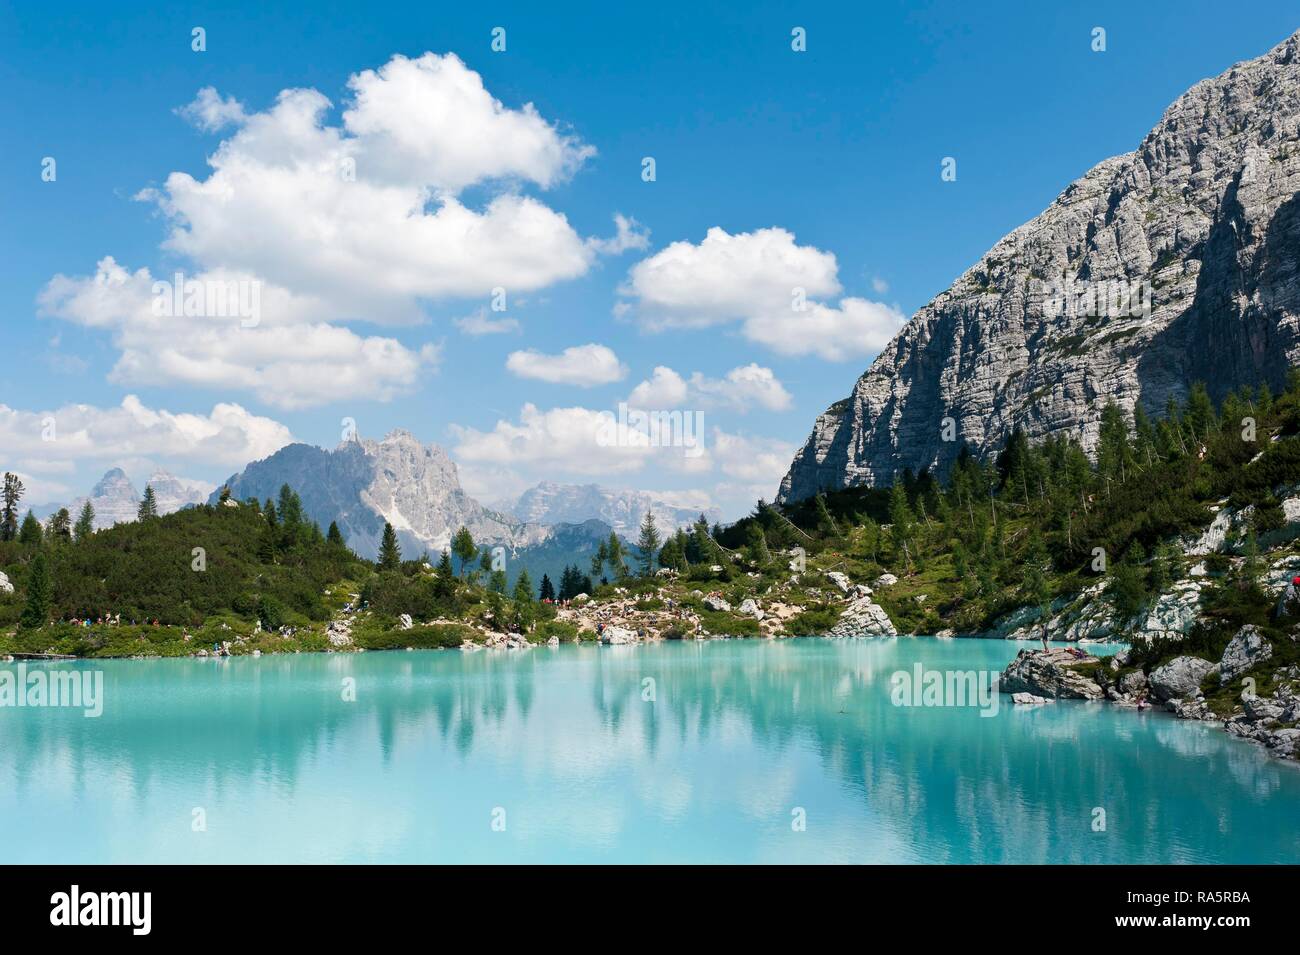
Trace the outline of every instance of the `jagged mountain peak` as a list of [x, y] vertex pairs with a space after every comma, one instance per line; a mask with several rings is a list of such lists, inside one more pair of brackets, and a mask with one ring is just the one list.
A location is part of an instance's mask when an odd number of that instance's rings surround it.
[[332, 451], [305, 444], [289, 445], [228, 479], [233, 498], [274, 498], [285, 483], [300, 495], [306, 514], [323, 527], [335, 521], [355, 552], [368, 557], [376, 556], [385, 521], [393, 525], [405, 554], [412, 558], [427, 550], [434, 555], [447, 546], [458, 528], [466, 525], [479, 543], [504, 544], [514, 548], [535, 544], [549, 536], [549, 530], [485, 508], [462, 489], [455, 464], [439, 445], [422, 443], [411, 432], [399, 429], [378, 440], [363, 438], [344, 442]]
[[1102, 407], [1110, 401], [1160, 414], [1169, 398], [1183, 399], [1194, 381], [1204, 381], [1215, 395], [1264, 379], [1278, 387], [1300, 353], [1300, 91], [1299, 32], [1263, 55], [1196, 84], [1174, 102], [1133, 152], [1103, 160], [1066, 188], [1040, 215], [1006, 235], [947, 289], [918, 311], [857, 381], [851, 394], [822, 413], [782, 483], [779, 500], [798, 500], [824, 488], [889, 483], [902, 469], [945, 468], [965, 442], [977, 453], [991, 453], [1017, 425], [1032, 439], [1065, 433], [1093, 449]]

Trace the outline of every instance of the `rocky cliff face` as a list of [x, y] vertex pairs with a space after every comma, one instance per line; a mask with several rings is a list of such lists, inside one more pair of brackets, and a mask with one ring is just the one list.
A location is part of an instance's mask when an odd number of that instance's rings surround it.
[[75, 521], [88, 498], [93, 507], [95, 514], [94, 525], [96, 530], [107, 528], [119, 523], [134, 521], [137, 517], [140, 496], [124, 471], [119, 468], [112, 468], [94, 485], [89, 496], [77, 498], [67, 508]]
[[[444, 450], [435, 445], [425, 446], [408, 431], [393, 431], [381, 441], [359, 440], [345, 442], [332, 451], [303, 444], [288, 445], [262, 461], [255, 462], [227, 481], [235, 500], [277, 498], [280, 487], [286, 483], [300, 495], [306, 514], [323, 528], [336, 521], [351, 548], [360, 555], [375, 557], [386, 520], [393, 525], [405, 555], [412, 558], [427, 550], [434, 555], [449, 545], [451, 536], [464, 524], [479, 543], [508, 545], [511, 549], [539, 544], [551, 534], [547, 528], [518, 521], [512, 516], [487, 509], [462, 490], [456, 467]], [[209, 500], [217, 501], [219, 488]]]
[[164, 470], [159, 469], [153, 472], [146, 483], [154, 491], [159, 514], [171, 513], [189, 505], [204, 503], [214, 489], [210, 483], [176, 476]]
[[1004, 238], [948, 289], [916, 313], [856, 384], [851, 394], [821, 415], [782, 483], [779, 500], [794, 501], [826, 488], [889, 483], [903, 468], [944, 467], [965, 442], [978, 453], [995, 450], [1017, 424], [1033, 439], [1061, 432], [1077, 437], [1089, 451], [1095, 445], [1101, 408], [1109, 401], [1159, 414], [1170, 397], [1182, 398], [1193, 381], [1204, 381], [1216, 397], [1241, 384], [1267, 380], [1276, 385], [1300, 358], [1300, 36], [1296, 34], [1265, 55], [1195, 85], [1176, 101], [1133, 153], [1105, 160], [1067, 188], [1045, 212]]
[[[596, 520], [608, 525], [620, 534], [634, 537], [647, 512], [653, 513], [661, 533], [690, 525], [700, 516], [701, 509], [675, 505], [642, 491], [606, 488], [593, 484], [582, 485], [542, 482], [526, 491], [507, 509], [524, 521], [546, 524], [577, 523]], [[721, 520], [721, 512], [716, 508], [706, 508], [702, 511], [711, 524]]]

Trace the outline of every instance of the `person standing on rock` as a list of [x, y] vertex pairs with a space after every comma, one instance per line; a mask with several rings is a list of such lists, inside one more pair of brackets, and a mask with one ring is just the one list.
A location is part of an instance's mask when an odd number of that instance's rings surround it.
[[1275, 611], [1275, 617], [1292, 616], [1300, 616], [1300, 574], [1293, 577], [1281, 596]]

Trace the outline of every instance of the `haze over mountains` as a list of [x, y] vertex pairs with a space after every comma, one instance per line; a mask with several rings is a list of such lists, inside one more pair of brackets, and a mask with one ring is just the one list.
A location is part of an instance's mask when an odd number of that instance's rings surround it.
[[[1103, 404], [1112, 400], [1129, 412], [1138, 402], [1153, 416], [1162, 413], [1169, 397], [1184, 398], [1192, 382], [1203, 381], [1217, 400], [1228, 390], [1263, 379], [1278, 387], [1300, 351], [1300, 33], [1263, 55], [1197, 84], [1180, 97], [1133, 152], [1104, 161], [1069, 186], [1045, 212], [1006, 236], [945, 291], [917, 312], [843, 398], [820, 416], [782, 483], [779, 501], [797, 501], [825, 488], [887, 484], [901, 469], [946, 466], [965, 441], [977, 454], [995, 450], [1017, 425], [1032, 439], [1063, 432], [1094, 448]], [[1093, 291], [1120, 301], [1149, 295], [1150, 311], [1090, 307], [1073, 296]]]
[[647, 512], [653, 513], [661, 532], [691, 525], [703, 513], [711, 525], [722, 520], [720, 508], [709, 506], [701, 507], [671, 502], [649, 492], [627, 489], [612, 489], [593, 484], [566, 484], [544, 481], [525, 491], [504, 508], [521, 520], [543, 524], [578, 523], [595, 519], [607, 524], [621, 535], [635, 536]]
[[[52, 504], [40, 508], [40, 516], [45, 517], [66, 506], [74, 520], [88, 499], [95, 511], [94, 525], [97, 530], [136, 519], [143, 491], [137, 489], [123, 469], [112, 468], [94, 485], [89, 494], [76, 498], [66, 505]], [[159, 469], [152, 472], [145, 484], [153, 488], [159, 514], [171, 513], [189, 505], [204, 502], [212, 491], [213, 485], [207, 482], [178, 477], [165, 470]]]

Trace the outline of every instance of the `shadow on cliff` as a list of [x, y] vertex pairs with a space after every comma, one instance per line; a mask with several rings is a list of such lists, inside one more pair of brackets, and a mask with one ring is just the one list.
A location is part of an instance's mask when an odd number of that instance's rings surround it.
[[1202, 244], [1200, 271], [1193, 300], [1187, 309], [1154, 337], [1137, 362], [1141, 403], [1152, 414], [1162, 414], [1169, 395], [1183, 399], [1192, 383], [1201, 380], [1216, 400], [1242, 385], [1266, 381], [1275, 392], [1282, 388], [1291, 363], [1289, 356], [1300, 354], [1300, 327], [1297, 322], [1300, 287], [1296, 271], [1300, 260], [1300, 193], [1291, 197], [1276, 210], [1261, 241], [1253, 237], [1252, 221], [1239, 198], [1240, 172], [1225, 192], [1216, 221]]

